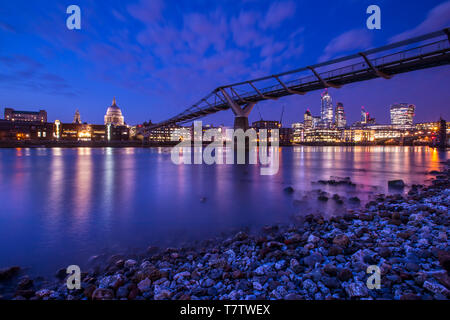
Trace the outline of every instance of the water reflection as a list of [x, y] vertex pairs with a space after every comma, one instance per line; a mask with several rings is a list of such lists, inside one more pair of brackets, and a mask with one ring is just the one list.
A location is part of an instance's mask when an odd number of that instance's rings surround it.
[[[107, 248], [145, 247], [151, 244], [175, 244], [181, 241], [212, 236], [222, 231], [241, 226], [257, 226], [270, 223], [288, 221], [295, 215], [316, 212], [332, 214], [346, 208], [331, 201], [324, 204], [317, 201], [317, 189], [346, 198], [356, 195], [364, 199], [378, 192], [387, 192], [387, 180], [402, 179], [408, 184], [420, 183], [432, 177], [427, 172], [440, 169], [449, 153], [421, 147], [298, 147], [280, 149], [280, 166], [277, 175], [261, 176], [261, 165], [176, 165], [172, 163], [169, 148], [140, 149], [129, 148], [121, 149], [86, 149], [0, 149], [0, 199], [3, 208], [0, 212], [0, 241], [10, 245], [0, 247], [0, 268], [14, 264], [30, 266], [37, 272], [53, 272], [58, 267], [80, 261]], [[349, 177], [358, 185], [354, 188], [326, 186], [315, 184], [318, 180], [326, 180], [332, 177]], [[190, 152], [181, 151], [181, 157], [201, 155], [202, 149], [195, 149]], [[282, 190], [287, 186], [294, 186], [295, 194], [289, 195]], [[230, 150], [224, 150], [224, 157]]]

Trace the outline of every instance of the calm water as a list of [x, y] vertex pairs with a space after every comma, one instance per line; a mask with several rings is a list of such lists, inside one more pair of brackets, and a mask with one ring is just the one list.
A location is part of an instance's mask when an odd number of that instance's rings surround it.
[[[143, 249], [150, 245], [173, 245], [188, 240], [205, 238], [241, 226], [258, 227], [264, 224], [289, 221], [296, 215], [319, 212], [327, 214], [338, 214], [351, 204], [337, 205], [331, 200], [326, 203], [320, 203], [314, 190], [319, 188], [348, 198], [357, 195], [364, 200], [377, 193], [387, 192], [387, 180], [402, 179], [408, 184], [421, 183], [432, 177], [427, 172], [440, 169], [450, 154], [427, 148], [416, 147], [294, 147], [282, 149], [280, 169], [276, 176], [260, 176], [258, 166], [204, 165], [175, 165], [171, 162], [169, 149], [109, 149], [0, 149], [0, 267], [19, 265], [31, 268], [29, 272], [47, 274], [70, 264], [83, 265], [90, 256], [106, 251], [114, 253], [130, 249]], [[320, 179], [329, 179], [330, 176], [349, 177], [357, 184], [356, 188], [324, 186], [311, 183]], [[293, 195], [286, 194], [283, 189], [291, 184], [296, 190]]]

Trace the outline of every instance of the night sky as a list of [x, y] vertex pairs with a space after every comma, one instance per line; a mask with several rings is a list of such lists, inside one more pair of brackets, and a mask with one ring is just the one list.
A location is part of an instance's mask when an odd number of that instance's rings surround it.
[[[148, 120], [158, 122], [177, 114], [204, 96], [217, 86], [290, 70], [386, 44], [394, 41], [435, 31], [450, 26], [450, 1], [428, 0], [405, 1], [371, 0], [310, 1], [226, 0], [221, 1], [177, 0], [99, 1], [87, 0], [55, 1], [1, 0], [0, 5], [0, 108], [9, 107], [28, 110], [47, 109], [49, 121], [71, 122], [76, 109], [80, 111], [82, 120], [91, 123], [103, 123], [103, 117], [114, 96], [122, 110], [127, 124], [136, 124]], [[378, 79], [346, 86], [340, 89], [329, 89], [334, 103], [343, 102], [349, 123], [359, 120], [361, 105], [381, 124], [389, 121], [389, 105], [398, 102], [407, 102], [417, 105], [416, 121], [436, 121], [441, 115], [450, 121], [450, 66], [446, 66], [396, 76], [391, 80]], [[283, 125], [303, 120], [303, 114], [308, 107], [317, 116], [320, 109], [320, 91], [301, 95], [258, 104], [263, 119], [279, 121], [283, 104], [285, 105]], [[366, 7], [374, 3], [381, 7], [382, 29], [370, 31], [366, 27]], [[81, 7], [81, 30], [67, 30], [66, 25], [66, 7], [72, 3]], [[225, 111], [202, 119], [206, 123], [232, 125], [232, 111]], [[250, 122], [260, 118], [256, 108], [250, 117]]]

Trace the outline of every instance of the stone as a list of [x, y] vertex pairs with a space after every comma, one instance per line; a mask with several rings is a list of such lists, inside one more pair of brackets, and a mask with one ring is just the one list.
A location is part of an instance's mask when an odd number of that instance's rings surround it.
[[308, 266], [312, 268], [313, 267], [317, 264], [315, 263], [321, 263], [323, 260], [323, 256], [319, 253], [314, 253], [304, 258], [304, 263]]
[[345, 288], [345, 290], [347, 294], [350, 298], [359, 298], [366, 297], [368, 294], [368, 290], [366, 284], [363, 283], [358, 281], [359, 282], [355, 282], [348, 284]]
[[305, 299], [300, 295], [295, 293], [291, 293], [287, 294], [284, 298], [284, 300], [301, 300]]
[[247, 239], [248, 237], [247, 233], [240, 231], [242, 232], [237, 233], [234, 237], [233, 240], [236, 241], [242, 241]]
[[0, 269], [0, 281], [4, 281], [9, 280], [15, 276], [20, 272], [21, 268], [17, 266], [14, 266], [12, 267]]
[[324, 277], [322, 280], [323, 284], [327, 287], [331, 289], [336, 289], [340, 288], [340, 283], [337, 278], [333, 277]]
[[440, 284], [428, 281], [425, 281], [423, 285], [424, 288], [436, 294], [441, 294], [445, 296], [449, 296], [450, 295], [450, 291], [448, 289], [441, 285]]
[[185, 271], [183, 272], [177, 273], [173, 278], [173, 280], [177, 281], [181, 280], [186, 277], [190, 277], [191, 275], [191, 273], [187, 271]]
[[20, 280], [17, 286], [17, 289], [20, 290], [26, 290], [31, 288], [32, 286], [33, 288], [33, 280], [26, 276]]
[[140, 292], [146, 292], [151, 290], [151, 284], [152, 284], [150, 279], [148, 278], [146, 278], [138, 283], [137, 286]]
[[303, 282], [302, 286], [304, 290], [305, 290], [311, 294], [313, 294], [317, 292], [317, 286], [312, 280], [308, 279], [304, 281]]
[[344, 282], [349, 280], [353, 278], [353, 274], [349, 269], [345, 268], [344, 268], [340, 270], [339, 271], [337, 276], [339, 280]]
[[307, 241], [307, 242], [315, 244], [319, 242], [320, 240], [320, 238], [316, 236], [311, 234], [308, 238]]
[[381, 257], [385, 258], [389, 258], [391, 255], [392, 254], [390, 249], [387, 247], [381, 247], [380, 249], [379, 247], [378, 253]]
[[337, 269], [335, 265], [331, 264], [328, 264], [324, 266], [324, 272], [329, 275], [334, 276], [338, 275], [337, 274]]
[[333, 240], [333, 244], [334, 244], [341, 247], [345, 247], [349, 245], [350, 244], [350, 240], [347, 235], [343, 234], [339, 234], [341, 235], [337, 235]]
[[388, 181], [388, 187], [396, 189], [403, 189], [405, 186], [405, 184], [403, 180], [392, 180]]
[[101, 288], [98, 288], [93, 292], [92, 296], [92, 300], [112, 300], [114, 297], [114, 292], [110, 289]]
[[125, 267], [128, 268], [132, 268], [137, 265], [137, 261], [132, 259], [128, 259], [130, 260], [126, 260], [124, 264]]
[[284, 192], [288, 194], [290, 194], [294, 193], [294, 188], [290, 186], [289, 186], [285, 188], [284, 187]]
[[331, 256], [335, 256], [339, 255], [343, 253], [343, 248], [339, 246], [334, 245], [332, 246], [328, 249], [328, 255]]

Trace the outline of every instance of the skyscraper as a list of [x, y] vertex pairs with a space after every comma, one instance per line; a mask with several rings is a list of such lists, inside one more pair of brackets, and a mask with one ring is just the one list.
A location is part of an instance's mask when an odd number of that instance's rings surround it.
[[313, 118], [309, 109], [305, 112], [304, 117], [304, 127], [305, 129], [309, 129], [313, 127]]
[[415, 114], [415, 105], [411, 104], [403, 103], [398, 103], [400, 104], [395, 104], [390, 107], [391, 124], [398, 128], [407, 129], [413, 127], [413, 122]]
[[336, 106], [335, 115], [335, 126], [338, 128], [345, 128], [347, 124], [345, 115], [344, 108], [343, 104], [340, 102], [338, 102]]
[[333, 110], [332, 99], [328, 92], [327, 88], [322, 94], [321, 97], [321, 121], [323, 126], [326, 127], [331, 127], [333, 122]]

